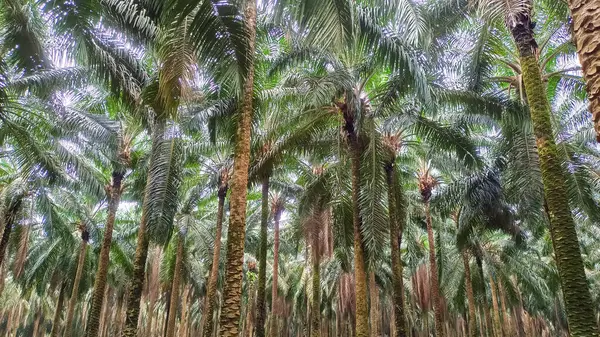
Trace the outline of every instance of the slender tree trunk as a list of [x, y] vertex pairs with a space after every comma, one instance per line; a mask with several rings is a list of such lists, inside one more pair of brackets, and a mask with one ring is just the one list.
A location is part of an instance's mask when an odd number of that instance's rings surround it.
[[311, 330], [310, 337], [320, 337], [321, 325], [320, 305], [321, 303], [321, 291], [320, 268], [320, 261], [321, 259], [319, 245], [319, 237], [317, 233], [313, 233], [312, 252], [312, 264], [313, 262], [312, 271], [312, 310], [315, 314], [311, 318]]
[[351, 160], [352, 203], [353, 226], [354, 238], [354, 261], [355, 283], [355, 304], [356, 320], [355, 325], [356, 337], [365, 337], [369, 336], [369, 316], [368, 303], [366, 266], [364, 258], [364, 250], [361, 231], [362, 223], [360, 216], [359, 202], [360, 192], [360, 163], [362, 151], [362, 147], [354, 126], [354, 113], [351, 107], [346, 103], [338, 103], [338, 107], [342, 112], [344, 120], [344, 129], [346, 133]]
[[472, 337], [478, 337], [476, 314], [475, 300], [472, 283], [470, 270], [469, 257], [466, 251], [461, 252], [465, 271], [465, 283], [467, 296], [469, 317], [468, 316], [469, 336]]
[[376, 282], [374, 270], [369, 273], [370, 312], [371, 334], [372, 337], [380, 337], [381, 319], [380, 321], [381, 314], [381, 310], [379, 304], [379, 293]]
[[[121, 334], [122, 337], [137, 337], [141, 298], [144, 286], [145, 276], [145, 271], [148, 254], [149, 240], [147, 233], [149, 205], [148, 205], [151, 192], [150, 185], [153, 177], [150, 173], [147, 179], [142, 207], [142, 213], [137, 238], [137, 243], [133, 267], [133, 274], [129, 285], [126, 303], [126, 310], [125, 325]], [[151, 158], [154, 158], [155, 151], [158, 151], [165, 133], [166, 122], [162, 120], [155, 122], [155, 128], [152, 143]], [[151, 159], [149, 167], [153, 168], [155, 162]]]
[[503, 322], [502, 328], [504, 336], [510, 336], [513, 332], [511, 319], [509, 313], [506, 302], [507, 300], [506, 294], [503, 285], [501, 278], [498, 278], [499, 297], [501, 301], [501, 306]]
[[274, 211], [273, 209], [274, 217], [274, 257], [273, 262], [272, 285], [272, 302], [271, 313], [272, 317], [271, 321], [270, 334], [271, 337], [278, 337], [278, 326], [277, 322], [278, 314], [277, 310], [278, 288], [278, 268], [279, 262], [280, 228], [279, 230], [281, 214], [283, 209], [277, 202]]
[[354, 148], [352, 156], [352, 198], [354, 233], [354, 254], [355, 276], [355, 290], [356, 312], [356, 337], [365, 337], [369, 336], [369, 316], [367, 294], [367, 284], [366, 269], [364, 257], [364, 250], [362, 242], [361, 225], [359, 210], [360, 166], [360, 151]]
[[[594, 307], [587, 282], [574, 223], [569, 205], [569, 201], [565, 183], [565, 174], [555, 141], [551, 123], [550, 108], [537, 58], [537, 47], [530, 19], [532, 14], [525, 11], [518, 14], [509, 26], [519, 52], [521, 68], [540, 161], [540, 165], [550, 223], [550, 229], [558, 271], [560, 278], [571, 337], [588, 337], [599, 336], [595, 321]], [[592, 64], [598, 64], [598, 57], [594, 62], [586, 51], [596, 49], [594, 55], [598, 55], [599, 38], [595, 35], [593, 41], [584, 37], [577, 42], [586, 67], [585, 74], [588, 80], [588, 88], [595, 91], [592, 104], [598, 106], [600, 87], [599, 82], [590, 81], [594, 74], [598, 77], [598, 68]], [[600, 11], [597, 2], [585, 0], [570, 2], [578, 17], [576, 28], [581, 36], [588, 28], [590, 34], [597, 34], [600, 28], [592, 25], [582, 26], [583, 23], [600, 22], [599, 18], [592, 13]], [[585, 16], [581, 15], [581, 9], [585, 9]], [[579, 7], [575, 8], [576, 3]]]
[[65, 325], [64, 337], [71, 337], [72, 333], [73, 325], [73, 320], [75, 308], [79, 291], [79, 287], [81, 280], [86, 256], [87, 246], [89, 235], [84, 228], [81, 235], [82, 238], [77, 266], [76, 275], [73, 283], [71, 297], [69, 303]]
[[256, 337], [265, 337], [266, 309], [266, 267], [267, 247], [268, 235], [267, 231], [268, 227], [269, 211], [269, 182], [270, 172], [267, 172], [263, 178], [262, 183], [261, 216], [260, 238], [259, 259], [259, 267], [257, 297], [257, 307], [256, 330]]
[[253, 325], [255, 314], [254, 305], [256, 293], [255, 282], [254, 278], [249, 280], [249, 296], [247, 306], [246, 318], [245, 323], [246, 324], [245, 329], [244, 337], [252, 337], [254, 328], [254, 323]]
[[397, 204], [402, 208], [404, 200], [397, 200], [397, 195], [403, 191], [397, 191], [395, 178], [394, 159], [385, 166], [388, 188], [388, 204], [390, 227], [391, 260], [392, 268], [394, 323], [394, 328], [397, 337], [407, 337], [406, 320], [404, 312], [404, 297], [403, 268], [400, 247], [403, 228], [406, 217], [404, 211], [397, 208]]
[[120, 171], [113, 171], [109, 197], [108, 212], [103, 240], [98, 263], [98, 269], [95, 276], [93, 297], [92, 298], [92, 306], [90, 312], [89, 321], [86, 333], [87, 337], [97, 337], [98, 333], [100, 314], [103, 302], [106, 285], [110, 255], [110, 250], [112, 242], [112, 235], [116, 217], [116, 213], [119, 206], [122, 190], [122, 180], [125, 174]]
[[498, 300], [496, 284], [492, 276], [490, 275], [489, 279], [491, 291], [492, 298], [493, 312], [494, 326], [495, 336], [500, 337], [504, 337], [502, 330], [502, 325], [500, 315], [500, 310]]
[[203, 336], [210, 337], [212, 336], [214, 323], [213, 318], [216, 301], [216, 297], [219, 265], [221, 245], [222, 230], [222, 226], [224, 214], [224, 205], [228, 187], [226, 180], [223, 185], [223, 177], [221, 177], [221, 184], [218, 191], [218, 201], [217, 218], [215, 238], [212, 263], [205, 299], [205, 311], [206, 319], [204, 320], [203, 331]]
[[432, 296], [435, 319], [435, 325], [436, 337], [444, 337], [443, 325], [441, 301], [436, 257], [434, 237], [431, 218], [429, 200], [426, 200], [425, 205], [425, 209], [427, 228], [429, 247], [429, 258], [431, 274]]
[[10, 207], [6, 211], [4, 219], [2, 219], [4, 222], [4, 229], [2, 235], [0, 239], [0, 267], [2, 267], [9, 241], [15, 217], [19, 211], [22, 200], [22, 197], [19, 197], [17, 201]]
[[66, 285], [64, 284], [63, 284], [60, 289], [55, 310], [51, 332], [50, 337], [58, 337], [58, 332], [60, 328], [60, 322], [62, 314], [64, 304], [65, 292]]
[[185, 232], [188, 230], [185, 228], [181, 228], [178, 235], [176, 259], [173, 278], [171, 287], [170, 302], [170, 314], [167, 322], [166, 337], [175, 337], [175, 325], [177, 316], [179, 300], [179, 293], [182, 269], [185, 239]]
[[600, 7], [597, 1], [593, 0], [569, 0], [568, 2], [572, 18], [572, 28], [573, 40], [577, 48], [580, 62], [582, 66], [582, 73], [587, 85], [588, 98], [590, 103], [589, 110], [593, 115], [593, 119], [598, 141], [600, 142], [600, 37]]
[[251, 120], [253, 109], [254, 70], [254, 56], [256, 40], [256, 0], [246, 0], [244, 17], [248, 34], [247, 38], [248, 56], [248, 72], [244, 80], [243, 95], [243, 101], [238, 122], [237, 137], [234, 161], [234, 168], [232, 180], [232, 191], [230, 197], [230, 223], [228, 228], [226, 278], [223, 295], [223, 305], [220, 323], [219, 337], [237, 337], [239, 333], [240, 301], [242, 292], [243, 262], [245, 235], [246, 205], [251, 131]]

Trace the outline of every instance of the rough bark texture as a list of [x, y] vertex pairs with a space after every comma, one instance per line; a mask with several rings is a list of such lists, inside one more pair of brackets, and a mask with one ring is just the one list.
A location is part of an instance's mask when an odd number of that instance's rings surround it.
[[444, 336], [443, 325], [441, 301], [436, 257], [434, 237], [431, 218], [429, 201], [428, 198], [425, 202], [425, 209], [429, 248], [429, 257], [432, 293], [433, 304], [435, 317], [435, 325], [436, 337], [440, 337]]
[[379, 305], [379, 291], [376, 282], [375, 278], [375, 274], [372, 270], [369, 274], [369, 286], [370, 308], [370, 313], [371, 333], [370, 331], [372, 337], [379, 337], [380, 333], [380, 325], [381, 309]]
[[[568, 196], [565, 184], [565, 174], [562, 167], [552, 128], [549, 103], [536, 56], [537, 52], [537, 45], [535, 40], [529, 13], [522, 13], [510, 29], [518, 49], [526, 93], [540, 161], [540, 166], [548, 212], [550, 220], [550, 230], [554, 248], [556, 262], [560, 278], [568, 321], [570, 335], [574, 337], [591, 336], [599, 336], [595, 320], [594, 309], [584, 270], [583, 262], [579, 248], [579, 243], [569, 204]], [[582, 26], [580, 17], [578, 25]], [[587, 73], [590, 74], [589, 63]], [[596, 17], [594, 21], [600, 20]], [[593, 2], [598, 6], [597, 1]]]
[[259, 268], [257, 290], [257, 307], [256, 330], [256, 337], [265, 337], [266, 309], [266, 264], [268, 233], [267, 235], [269, 212], [269, 175], [268, 173], [263, 177], [262, 186], [261, 213], [260, 244], [259, 253]]
[[587, 85], [587, 92], [590, 103], [589, 108], [592, 114], [598, 142], [600, 142], [600, 3], [596, 0], [568, 0], [569, 6], [571, 12], [572, 20], [573, 39], [576, 45], [582, 69], [583, 75]]
[[218, 203], [217, 218], [215, 238], [212, 263], [205, 299], [205, 312], [206, 318], [203, 323], [203, 332], [202, 336], [212, 336], [213, 328], [214, 324], [213, 315], [216, 302], [216, 295], [221, 245], [222, 227], [224, 212], [224, 205], [228, 187], [227, 183], [219, 187], [218, 196]]
[[5, 215], [3, 219], [4, 228], [0, 242], [0, 267], [2, 267], [10, 237], [15, 217], [20, 208], [22, 200], [22, 197], [19, 197], [17, 201], [7, 209]]
[[273, 261], [272, 284], [272, 295], [271, 312], [271, 316], [270, 337], [277, 337], [278, 335], [277, 321], [278, 315], [277, 309], [278, 287], [278, 267], [280, 238], [279, 237], [279, 229], [281, 214], [283, 211], [283, 207], [277, 202], [273, 210], [274, 218], [274, 256]]
[[388, 187], [388, 206], [390, 227], [391, 260], [393, 284], [394, 327], [397, 337], [406, 337], [406, 321], [404, 311], [404, 292], [402, 264], [400, 247], [403, 223], [405, 222], [404, 212], [397, 209], [398, 200], [396, 198], [397, 192], [396, 187], [393, 161], [385, 167]]
[[71, 337], [72, 333], [73, 323], [73, 319], [76, 303], [77, 305], [77, 298], [79, 291], [79, 287], [82, 277], [86, 254], [89, 235], [85, 229], [84, 229], [81, 236], [82, 240], [80, 248], [76, 273], [72, 288], [71, 297], [69, 303], [65, 325], [65, 329], [63, 337]]
[[246, 208], [251, 129], [251, 120], [253, 109], [254, 63], [254, 56], [256, 40], [256, 0], [247, 0], [244, 16], [248, 35], [247, 43], [248, 49], [248, 72], [246, 76], [243, 91], [243, 101], [238, 122], [236, 138], [236, 144], [234, 160], [234, 168], [232, 180], [232, 189], [230, 197], [230, 221], [228, 230], [226, 268], [226, 277], [223, 295], [223, 307], [220, 320], [220, 329], [219, 336], [226, 337], [237, 337], [239, 333], [240, 304], [242, 291], [243, 263], [245, 232]]
[[177, 244], [176, 259], [173, 278], [171, 288], [170, 301], [169, 316], [167, 324], [166, 333], [166, 337], [175, 337], [175, 325], [177, 316], [179, 300], [179, 293], [180, 283], [182, 271], [182, 264], [184, 247], [185, 239], [184, 234], [180, 232], [178, 238]]
[[320, 337], [321, 323], [321, 315], [317, 313], [321, 312], [320, 308], [321, 300], [321, 294], [320, 265], [321, 255], [319, 247], [318, 235], [313, 235], [312, 250], [312, 312], [315, 313], [311, 318], [311, 330], [310, 337]]
[[145, 267], [148, 254], [149, 241], [146, 232], [146, 218], [143, 213], [141, 220], [140, 227], [138, 231], [136, 252], [134, 262], [133, 276], [130, 282], [127, 298], [127, 305], [125, 323], [121, 336], [126, 337], [137, 337], [137, 332], [141, 298], [145, 277]]
[[498, 300], [497, 290], [495, 280], [494, 282], [493, 276], [490, 275], [489, 279], [490, 283], [491, 292], [492, 298], [492, 303], [494, 314], [493, 312], [494, 326], [495, 337], [503, 337], [502, 324], [501, 325], [500, 310]]
[[100, 317], [104, 299], [104, 291], [105, 293], [112, 238], [113, 230], [117, 211], [120, 201], [122, 189], [122, 181], [124, 174], [119, 171], [112, 172], [112, 182], [111, 182], [107, 217], [105, 229], [98, 265], [98, 269], [95, 276], [94, 287], [92, 302], [86, 333], [87, 337], [98, 337]]
[[60, 328], [60, 322], [62, 314], [64, 303], [65, 294], [64, 294], [66, 286], [62, 284], [59, 294], [59, 296], [57, 300], [57, 304], [55, 310], [51, 332], [50, 337], [56, 337], [58, 336], [58, 332]]
[[472, 337], [476, 337], [478, 336], [476, 315], [476, 311], [474, 293], [471, 279], [471, 275], [469, 259], [467, 252], [461, 252], [465, 273], [465, 283], [467, 296], [469, 317], [468, 316], [469, 336]]
[[359, 211], [360, 165], [360, 153], [355, 144], [352, 150], [352, 200], [353, 216], [354, 238], [354, 256], [355, 278], [356, 321], [356, 337], [365, 337], [369, 336], [369, 317], [368, 304], [366, 267], [364, 257], [364, 251], [362, 243], [361, 222]]

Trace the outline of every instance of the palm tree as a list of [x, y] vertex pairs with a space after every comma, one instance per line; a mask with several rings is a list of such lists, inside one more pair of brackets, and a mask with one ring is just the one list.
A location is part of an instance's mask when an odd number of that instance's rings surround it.
[[435, 324], [436, 336], [444, 336], [442, 311], [443, 312], [439, 282], [438, 277], [438, 270], [436, 258], [436, 253], [430, 206], [430, 201], [433, 189], [439, 184], [438, 180], [431, 173], [432, 168], [427, 163], [423, 162], [421, 168], [418, 173], [419, 189], [424, 207], [427, 230], [429, 253], [430, 275], [431, 280], [433, 304], [435, 319]]
[[250, 154], [251, 123], [253, 110], [254, 70], [254, 59], [256, 39], [256, 24], [257, 16], [255, 0], [245, 0], [244, 17], [247, 36], [246, 58], [247, 58], [246, 72], [243, 77], [242, 97], [236, 136], [236, 143], [234, 153], [234, 165], [231, 183], [230, 206], [230, 219], [227, 236], [226, 277], [223, 293], [223, 306], [220, 324], [219, 336], [226, 337], [233, 337], [239, 334], [240, 301], [242, 286], [242, 260], [244, 252], [246, 209], [248, 174]]
[[73, 319], [75, 308], [79, 294], [79, 288], [81, 280], [87, 252], [89, 237], [89, 233], [84, 222], [80, 223], [78, 228], [81, 233], [81, 241], [75, 279], [74, 279], [65, 322], [65, 330], [63, 335], [66, 337], [71, 337], [72, 333], [73, 325]]
[[576, 46], [583, 72], [583, 76], [587, 84], [587, 90], [589, 102], [589, 110], [593, 115], [593, 121], [597, 136], [597, 141], [600, 142], [600, 77], [597, 70], [599, 66], [600, 58], [600, 54], [597, 49], [598, 43], [597, 37], [599, 27], [598, 18], [600, 15], [600, 8], [595, 5], [593, 1], [579, 0], [572, 0], [567, 2], [571, 13], [572, 21], [571, 27], [573, 36], [573, 41]]
[[594, 312], [588, 287], [574, 222], [569, 205], [565, 181], [565, 176], [554, 137], [550, 113], [550, 108], [536, 55], [538, 48], [533, 29], [532, 1], [521, 1], [509, 7], [505, 7], [506, 3], [498, 1], [479, 1], [480, 6], [486, 5], [491, 12], [495, 10], [504, 14], [505, 23], [513, 38], [518, 52], [523, 76], [523, 80], [536, 141], [545, 193], [545, 201], [550, 220], [550, 229], [558, 266], [569, 324], [570, 333], [574, 336], [598, 336], [598, 330], [594, 322]]

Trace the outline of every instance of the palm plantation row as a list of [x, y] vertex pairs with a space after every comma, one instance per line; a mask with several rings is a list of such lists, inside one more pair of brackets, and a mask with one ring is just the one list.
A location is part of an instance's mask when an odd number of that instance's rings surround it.
[[594, 1], [398, 0], [185, 0], [0, 0], [0, 336], [259, 336], [487, 336], [599, 336], [600, 242], [600, 81], [600, 7]]

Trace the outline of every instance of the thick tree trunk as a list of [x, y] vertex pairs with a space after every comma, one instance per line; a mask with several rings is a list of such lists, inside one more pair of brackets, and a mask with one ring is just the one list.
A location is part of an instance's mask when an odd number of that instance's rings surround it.
[[270, 337], [278, 337], [278, 314], [277, 310], [278, 288], [278, 277], [279, 253], [280, 237], [279, 239], [280, 231], [279, 227], [280, 225], [280, 220], [283, 209], [280, 205], [276, 203], [275, 209], [273, 210], [274, 216], [274, 256], [273, 261], [272, 284], [272, 293], [271, 314], [271, 318]]
[[222, 230], [222, 226], [224, 214], [224, 204], [227, 193], [228, 185], [224, 183], [224, 185], [219, 186], [218, 199], [217, 220], [214, 246], [212, 264], [205, 299], [204, 314], [207, 316], [203, 323], [203, 336], [210, 337], [212, 336], [214, 321], [213, 319], [214, 315], [214, 310], [216, 302], [216, 296], [219, 266], [221, 245]]
[[403, 191], [397, 191], [395, 178], [394, 165], [393, 161], [386, 165], [385, 169], [386, 173], [388, 188], [388, 204], [390, 228], [391, 261], [392, 269], [394, 320], [394, 326], [396, 337], [407, 337], [406, 320], [404, 312], [404, 295], [403, 270], [400, 247], [403, 228], [406, 217], [404, 211], [397, 208], [397, 205], [402, 207], [403, 200], [397, 200], [396, 196]]
[[184, 251], [185, 237], [185, 233], [187, 229], [183, 228], [178, 234], [177, 248], [176, 255], [176, 259], [173, 278], [171, 287], [170, 302], [170, 314], [167, 322], [166, 337], [175, 337], [175, 325], [177, 316], [179, 300], [179, 293], [182, 270], [182, 264]]
[[425, 200], [425, 210], [429, 248], [429, 257], [431, 282], [432, 290], [431, 288], [435, 319], [435, 325], [436, 337], [444, 337], [443, 325], [441, 301], [436, 257], [434, 237], [429, 201]]
[[268, 171], [263, 178], [262, 183], [261, 216], [260, 238], [259, 259], [259, 267], [257, 297], [257, 307], [256, 330], [256, 337], [265, 337], [266, 309], [266, 265], [267, 247], [268, 235], [267, 231], [268, 227], [269, 209], [269, 178], [270, 174]]
[[600, 143], [600, 4], [595, 0], [569, 0], [568, 2], [572, 18], [572, 26], [573, 40], [576, 45], [582, 69], [583, 75], [587, 85], [588, 98], [590, 103], [589, 109], [593, 116], [594, 126], [596, 130], [597, 139]]
[[51, 332], [50, 337], [58, 337], [58, 333], [61, 325], [60, 324], [64, 303], [65, 293], [64, 295], [66, 286], [63, 284], [60, 289], [55, 310]]
[[355, 278], [356, 324], [356, 337], [365, 337], [369, 336], [369, 320], [366, 267], [364, 256], [364, 250], [362, 242], [361, 223], [359, 205], [360, 173], [360, 151], [357, 144], [358, 140], [354, 139], [351, 143], [351, 147], [352, 185], [352, 200], [353, 216], [354, 238], [354, 256]]
[[312, 312], [315, 313], [311, 318], [311, 330], [310, 337], [320, 337], [321, 325], [320, 305], [321, 303], [321, 291], [320, 268], [320, 264], [321, 256], [319, 246], [319, 236], [313, 233], [312, 252], [312, 299]]
[[478, 336], [476, 315], [476, 311], [474, 294], [472, 285], [470, 268], [469, 257], [466, 251], [461, 252], [465, 273], [465, 283], [467, 296], [469, 317], [468, 316], [469, 336], [472, 337], [476, 337]]
[[105, 292], [110, 254], [110, 250], [112, 242], [112, 235], [116, 217], [116, 213], [119, 206], [122, 190], [122, 180], [125, 173], [118, 171], [113, 171], [109, 197], [108, 212], [103, 240], [98, 263], [98, 269], [95, 276], [93, 297], [92, 298], [92, 304], [86, 332], [87, 337], [97, 337], [98, 333], [100, 316]]
[[379, 337], [380, 335], [381, 319], [380, 321], [381, 313], [381, 309], [379, 305], [379, 291], [376, 284], [375, 275], [372, 270], [369, 274], [369, 286], [370, 308], [371, 337]]
[[223, 305], [220, 323], [219, 337], [238, 337], [239, 332], [240, 303], [242, 294], [243, 262], [245, 235], [246, 205], [250, 150], [251, 122], [253, 107], [254, 70], [254, 56], [256, 40], [256, 0], [247, 0], [244, 16], [248, 35], [247, 39], [248, 53], [247, 57], [248, 63], [248, 73], [246, 74], [243, 91], [243, 101], [238, 122], [237, 137], [234, 160], [234, 168], [232, 180], [232, 191], [230, 197], [230, 222], [228, 230], [227, 249], [226, 278], [223, 295]]
[[[551, 123], [550, 108], [536, 55], [537, 47], [530, 19], [532, 13], [520, 13], [509, 27], [519, 52], [522, 74], [539, 155], [541, 171], [547, 207], [550, 220], [550, 230], [553, 243], [558, 272], [560, 277], [570, 333], [572, 337], [599, 336], [595, 321], [594, 309], [584, 270], [583, 262], [579, 248], [579, 243], [569, 204], [568, 196], [565, 184], [565, 174], [555, 141]], [[587, 20], [583, 20], [581, 9], [585, 3], [590, 3], [584, 7], [596, 12], [600, 11], [596, 1], [571, 1], [571, 5], [577, 3], [581, 5], [576, 12], [579, 16], [576, 27], [581, 35], [589, 28], [591, 34], [597, 34], [599, 27], [592, 28], [591, 22], [599, 23], [599, 19], [586, 11]], [[600, 37], [595, 36], [593, 40], [582, 38], [577, 44], [584, 47], [579, 51], [596, 49], [597, 56]], [[591, 56], [584, 52], [587, 71], [584, 72], [589, 79], [592, 74], [598, 75], [598, 70], [587, 57]], [[595, 92], [600, 92], [600, 85], [596, 85]], [[599, 99], [596, 95], [590, 99]], [[582, 25], [585, 21], [589, 25]]]
[[69, 303], [65, 325], [65, 329], [63, 337], [71, 337], [72, 333], [73, 325], [73, 320], [75, 308], [79, 291], [79, 287], [83, 273], [89, 235], [84, 229], [82, 233], [82, 238], [75, 277], [72, 288], [71, 297]]

